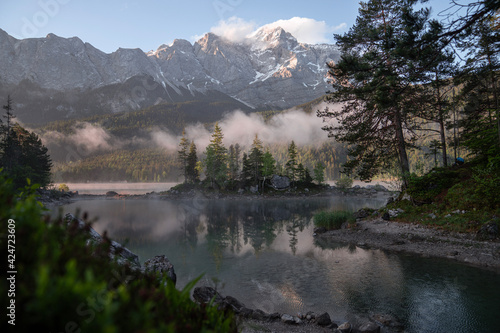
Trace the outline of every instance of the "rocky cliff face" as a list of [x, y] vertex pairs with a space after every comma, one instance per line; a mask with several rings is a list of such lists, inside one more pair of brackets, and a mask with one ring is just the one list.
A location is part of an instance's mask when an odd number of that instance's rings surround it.
[[[185, 40], [176, 40], [170, 45], [162, 45], [155, 51], [145, 53], [139, 49], [121, 49], [109, 54], [103, 52], [77, 38], [63, 38], [50, 34], [44, 38], [16, 40], [0, 28], [0, 93], [17, 93], [17, 108], [29, 113], [51, 113], [47, 108], [56, 108], [60, 112], [52, 117], [59, 118], [87, 112], [91, 109], [98, 113], [134, 110], [163, 102], [175, 102], [193, 99], [201, 99], [213, 94], [238, 101], [252, 109], [287, 108], [309, 101], [323, 95], [328, 88], [326, 63], [338, 60], [339, 54], [334, 45], [313, 45], [298, 43], [293, 36], [280, 28], [272, 29], [263, 28], [239, 43], [231, 42], [210, 32], [193, 44]], [[29, 110], [36, 105], [39, 111]]]

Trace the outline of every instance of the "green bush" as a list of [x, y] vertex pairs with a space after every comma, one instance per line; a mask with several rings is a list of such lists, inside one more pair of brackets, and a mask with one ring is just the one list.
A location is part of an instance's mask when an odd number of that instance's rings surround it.
[[313, 217], [315, 225], [319, 227], [325, 227], [326, 229], [333, 230], [340, 229], [343, 223], [351, 223], [355, 222], [355, 218], [351, 212], [343, 211], [336, 211], [328, 212], [324, 211], [316, 214]]
[[[11, 181], [0, 174], [0, 216], [2, 221], [0, 233], [0, 243], [3, 253], [7, 253], [8, 231], [7, 222], [9, 218], [15, 221], [15, 230], [16, 244], [14, 269], [17, 270], [15, 297], [16, 311], [15, 331], [30, 331], [34, 328], [44, 332], [235, 332], [237, 328], [231, 313], [224, 313], [211, 306], [199, 305], [190, 299], [190, 291], [196, 280], [189, 284], [180, 292], [169, 280], [159, 284], [156, 276], [143, 274], [133, 270], [128, 266], [121, 266], [109, 259], [110, 240], [104, 235], [102, 243], [92, 247], [86, 245], [87, 234], [75, 225], [66, 226], [62, 218], [51, 220], [42, 217], [43, 208], [35, 199], [34, 188], [26, 189], [20, 200], [16, 199]], [[1, 283], [0, 290], [1, 295], [8, 295], [7, 283]], [[4, 298], [3, 306], [7, 307], [10, 299]]]
[[60, 191], [65, 192], [69, 192], [70, 190], [68, 186], [66, 185], [68, 184], [63, 183], [59, 184], [59, 185], [57, 189]]
[[422, 176], [411, 175], [409, 179], [408, 193], [409, 193], [412, 199], [425, 203], [433, 202], [436, 197], [459, 181], [460, 181], [460, 174], [453, 170], [444, 168], [438, 168]]
[[347, 189], [352, 187], [353, 181], [351, 178], [345, 177], [341, 177], [340, 179], [335, 182], [336, 186], [342, 189]]
[[474, 201], [476, 201], [478, 205], [485, 206], [489, 208], [494, 208], [500, 206], [500, 175], [491, 165], [485, 168], [477, 168], [472, 171], [474, 171], [472, 176], [476, 184], [474, 194]]

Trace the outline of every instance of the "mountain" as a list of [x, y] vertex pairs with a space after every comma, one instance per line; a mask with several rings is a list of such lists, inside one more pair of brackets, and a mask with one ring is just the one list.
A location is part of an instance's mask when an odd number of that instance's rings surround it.
[[146, 53], [138, 49], [121, 49], [109, 54], [103, 52], [77, 38], [62, 38], [50, 33], [45, 38], [17, 39], [0, 30], [0, 95], [12, 94], [19, 119], [30, 122], [43, 122], [59, 119], [135, 110], [167, 102], [183, 102], [193, 100], [225, 101], [225, 105], [245, 110], [270, 109], [284, 109], [318, 98], [328, 90], [326, 63], [339, 59], [339, 53], [335, 46], [326, 44], [314, 45], [300, 43], [289, 33], [280, 28], [270, 29], [262, 28], [238, 44], [210, 32], [193, 44], [180, 38], [169, 45], [162, 45], [157, 50]]

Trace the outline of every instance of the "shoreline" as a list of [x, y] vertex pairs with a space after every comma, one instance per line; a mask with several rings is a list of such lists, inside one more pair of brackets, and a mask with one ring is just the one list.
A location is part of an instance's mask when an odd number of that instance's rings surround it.
[[318, 241], [352, 244], [364, 248], [371, 248], [396, 253], [405, 253], [430, 258], [437, 258], [451, 260], [464, 264], [494, 271], [500, 273], [500, 239], [489, 241], [474, 240], [476, 234], [451, 232], [427, 227], [417, 224], [392, 221], [386, 221], [380, 218], [366, 220], [358, 220], [355, 227], [328, 231], [314, 236]]

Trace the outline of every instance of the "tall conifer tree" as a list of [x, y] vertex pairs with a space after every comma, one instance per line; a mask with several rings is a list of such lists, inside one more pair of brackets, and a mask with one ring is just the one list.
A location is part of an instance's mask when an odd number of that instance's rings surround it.
[[408, 116], [415, 112], [415, 106], [412, 102], [414, 84], [422, 80], [422, 73], [418, 71], [418, 58], [419, 52], [416, 41], [420, 38], [429, 15], [429, 11], [425, 9], [416, 12], [411, 9], [419, 1], [415, 0], [372, 0], [362, 2], [356, 22], [345, 35], [334, 35], [342, 54], [340, 61], [336, 64], [329, 64], [333, 90], [328, 97], [329, 101], [339, 103], [341, 109], [328, 109], [318, 112], [318, 116], [326, 118], [337, 118], [338, 124], [324, 127], [336, 140], [350, 144], [349, 155], [351, 159], [343, 167], [347, 173], [355, 173], [363, 180], [369, 180], [388, 166], [390, 160], [398, 159], [403, 179], [403, 186], [407, 186], [407, 178], [410, 170], [407, 149], [412, 140], [413, 126]]

